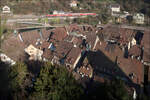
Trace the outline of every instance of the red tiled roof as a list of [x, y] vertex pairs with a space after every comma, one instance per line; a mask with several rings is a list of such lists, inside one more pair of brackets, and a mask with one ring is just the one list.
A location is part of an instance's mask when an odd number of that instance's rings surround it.
[[77, 44], [79, 39], [77, 37], [73, 37], [73, 41], [72, 39], [73, 44]]
[[48, 49], [44, 49], [46, 50], [44, 51], [42, 57], [50, 61], [51, 61], [53, 57], [53, 53]]
[[46, 48], [44, 49], [48, 49], [48, 48], [50, 44], [51, 43], [45, 41], [41, 44], [40, 48], [41, 46], [41, 49]]
[[78, 57], [81, 53], [81, 49], [79, 48], [77, 48], [73, 47], [67, 56], [66, 61], [66, 62], [70, 64], [74, 64]]
[[17, 61], [21, 59], [19, 58], [23, 59], [22, 58], [24, 59], [25, 54], [24, 53], [24, 49], [26, 46], [24, 43], [19, 40], [19, 37], [14, 37], [14, 34], [10, 34], [8, 37], [10, 38], [4, 39], [4, 40], [2, 44], [1, 43], [1, 48], [3, 52], [4, 53], [9, 57], [15, 61]]
[[97, 37], [95, 33], [91, 32], [86, 33], [87, 36], [86, 41], [87, 42], [90, 44], [92, 49], [93, 49], [96, 39], [96, 37]]
[[54, 52], [57, 57], [61, 58], [68, 54], [71, 49], [72, 49], [73, 45], [72, 43], [64, 41], [62, 41], [58, 43], [54, 46], [56, 46], [56, 50]]
[[75, 45], [79, 46], [82, 42], [82, 37], [78, 37], [70, 35], [66, 37], [65, 40], [66, 41], [71, 42]]
[[78, 45], [82, 44], [82, 38], [80, 37], [74, 37], [73, 41], [72, 41], [74, 45], [80, 46]]
[[70, 42], [72, 42], [72, 40], [74, 36], [70, 35], [69, 35], [63, 40]]
[[52, 39], [57, 40], [55, 41], [60, 41], [64, 40], [64, 39], [67, 35], [66, 29], [64, 28], [59, 28], [61, 27], [57, 28], [53, 31], [55, 33], [52, 35]]
[[92, 27], [94, 26], [89, 25], [91, 26], [84, 26], [84, 30], [85, 29], [84, 31], [95, 31], [96, 30]]
[[150, 54], [148, 50], [146, 50], [148, 51], [144, 50], [143, 57], [143, 61], [150, 63]]
[[128, 52], [129, 52], [129, 55], [140, 56], [141, 54], [141, 48], [137, 45], [135, 45], [131, 47]]
[[137, 31], [129, 29], [121, 28], [120, 30], [120, 34], [121, 38], [122, 38], [127, 41], [130, 41], [132, 37], [134, 37]]
[[135, 30], [128, 29], [117, 27], [119, 26], [108, 26], [102, 30], [102, 34], [104, 34], [108, 40], [109, 39], [118, 38], [119, 39], [118, 42], [122, 43], [120, 44], [125, 44], [129, 42], [132, 38], [132, 36], [133, 38], [136, 32]]
[[42, 29], [41, 32], [42, 30], [42, 35], [44, 39], [47, 39], [49, 37], [50, 33], [52, 30], [50, 30]]
[[35, 46], [36, 41], [37, 43], [37, 39], [41, 39], [42, 42], [45, 38], [45, 40], [49, 37], [50, 33], [50, 30], [42, 29], [41, 28], [42, 37], [43, 37], [42, 39], [38, 31], [39, 30], [35, 30], [24, 32], [21, 33], [22, 38], [25, 44], [29, 45], [30, 44], [34, 45]]
[[68, 32], [78, 32], [76, 31], [82, 32], [82, 28], [80, 27], [76, 24], [72, 24], [67, 28]]
[[119, 64], [120, 67], [127, 76], [132, 73], [133, 73], [137, 76], [133, 79], [133, 83], [134, 82], [138, 84], [141, 84], [142, 83], [144, 78], [143, 77], [143, 66], [141, 62], [135, 59], [131, 60], [133, 59], [127, 58], [129, 59], [119, 59], [120, 65]]
[[144, 34], [143, 38], [141, 42], [141, 43], [144, 47], [144, 49], [143, 60], [147, 62], [150, 62], [150, 31], [145, 31]]
[[34, 31], [29, 31], [21, 33], [24, 43], [28, 45], [31, 44], [35, 46], [35, 44], [37, 41], [37, 39], [41, 39], [40, 35], [37, 30], [32, 30]]
[[[135, 59], [127, 58], [129, 59], [124, 58], [124, 52], [118, 47], [120, 46], [116, 46], [114, 52], [110, 53], [106, 51], [105, 52], [106, 43], [102, 43], [101, 45], [98, 44], [100, 43], [96, 44], [100, 46], [98, 46], [97, 45], [97, 49], [100, 49], [108, 58], [109, 59], [114, 62], [116, 58], [116, 56], [118, 57], [118, 61], [116, 62], [118, 62], [118, 66], [122, 71], [123, 72], [124, 72], [126, 76], [129, 76], [129, 74], [133, 73], [137, 76], [133, 79], [133, 82], [140, 84], [141, 84], [142, 81], [143, 83], [143, 66], [141, 62]], [[101, 59], [95, 56], [94, 58], [96, 59], [94, 60], [99, 59]], [[107, 65], [110, 66], [112, 65]]]
[[119, 34], [120, 28], [118, 27], [113, 26], [109, 26], [105, 28], [102, 30], [102, 33], [110, 37], [111, 36], [116, 36], [114, 37], [119, 36], [120, 36], [120, 32]]

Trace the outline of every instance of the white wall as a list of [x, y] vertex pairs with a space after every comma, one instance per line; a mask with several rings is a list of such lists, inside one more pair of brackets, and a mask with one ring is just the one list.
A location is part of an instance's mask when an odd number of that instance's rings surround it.
[[116, 8], [113, 7], [111, 8], [112, 12], [120, 12], [120, 7]]

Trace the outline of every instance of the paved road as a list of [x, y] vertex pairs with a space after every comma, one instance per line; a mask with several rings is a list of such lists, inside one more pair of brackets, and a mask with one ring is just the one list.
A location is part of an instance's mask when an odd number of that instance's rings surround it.
[[[32, 22], [30, 23], [38, 21], [39, 18], [43, 18], [46, 16], [42, 16], [28, 15], [14, 15], [14, 17], [13, 15], [11, 19], [10, 17], [7, 21], [8, 25], [9, 23], [22, 22]], [[123, 24], [124, 25], [115, 25], [120, 27], [123, 28], [135, 29], [140, 30], [150, 30], [150, 27], [135, 26], [131, 26]], [[49, 20], [52, 19], [58, 18], [65, 19], [68, 17], [50, 17], [48, 18]], [[110, 23], [103, 25], [97, 25], [100, 27], [104, 27], [104, 28], [110, 25], [113, 25]], [[76, 17], [71, 17], [74, 18], [78, 18]]]
[[[8, 19], [7, 22], [8, 23], [23, 22], [35, 21], [39, 21], [37, 20], [41, 17], [37, 18], [24, 18], [12, 19]], [[50, 19], [56, 19], [56, 17], [50, 17], [52, 18], [47, 18]], [[59, 17], [62, 19], [67, 19], [64, 17]]]
[[[38, 21], [39, 18], [47, 18], [45, 17], [47, 16], [42, 16], [28, 15], [15, 15], [13, 16], [11, 17], [13, 18], [8, 18], [7, 21], [7, 23], [12, 23], [19, 22], [23, 22], [34, 21]], [[52, 19], [60, 18], [61, 19], [66, 19], [67, 17], [47, 17], [49, 20]], [[81, 18], [84, 16], [78, 17], [80, 16], [76, 16], [74, 17], [69, 17], [68, 18], [72, 19], [77, 18]]]

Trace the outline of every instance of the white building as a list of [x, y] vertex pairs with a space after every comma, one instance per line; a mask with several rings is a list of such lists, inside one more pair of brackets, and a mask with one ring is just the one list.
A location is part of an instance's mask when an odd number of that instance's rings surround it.
[[67, 12], [61, 11], [54, 10], [53, 13], [54, 14], [65, 14]]
[[2, 62], [7, 63], [11, 65], [13, 65], [17, 63], [6, 55], [2, 53], [0, 53], [0, 58]]
[[138, 13], [134, 15], [133, 18], [135, 23], [138, 24], [144, 24], [144, 14], [140, 13]]
[[29, 60], [41, 60], [42, 59], [43, 51], [34, 47], [33, 45], [29, 45], [28, 47], [24, 49], [26, 53], [30, 56]]
[[77, 1], [73, 0], [70, 4], [70, 7], [76, 7], [77, 5]]
[[110, 5], [111, 15], [114, 16], [118, 16], [118, 14], [120, 11], [120, 5], [118, 4], [112, 4]]
[[112, 12], [120, 12], [120, 5], [118, 4], [113, 4], [109, 6], [111, 7], [110, 8]]
[[5, 6], [2, 8], [2, 13], [11, 13], [10, 8], [11, 7]]

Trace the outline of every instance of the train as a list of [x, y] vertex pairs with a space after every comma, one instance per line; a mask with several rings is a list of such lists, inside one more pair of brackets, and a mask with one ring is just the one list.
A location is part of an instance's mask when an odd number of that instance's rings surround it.
[[69, 13], [65, 14], [47, 14], [46, 17], [68, 17], [81, 16], [96, 16], [98, 14], [94, 13]]

